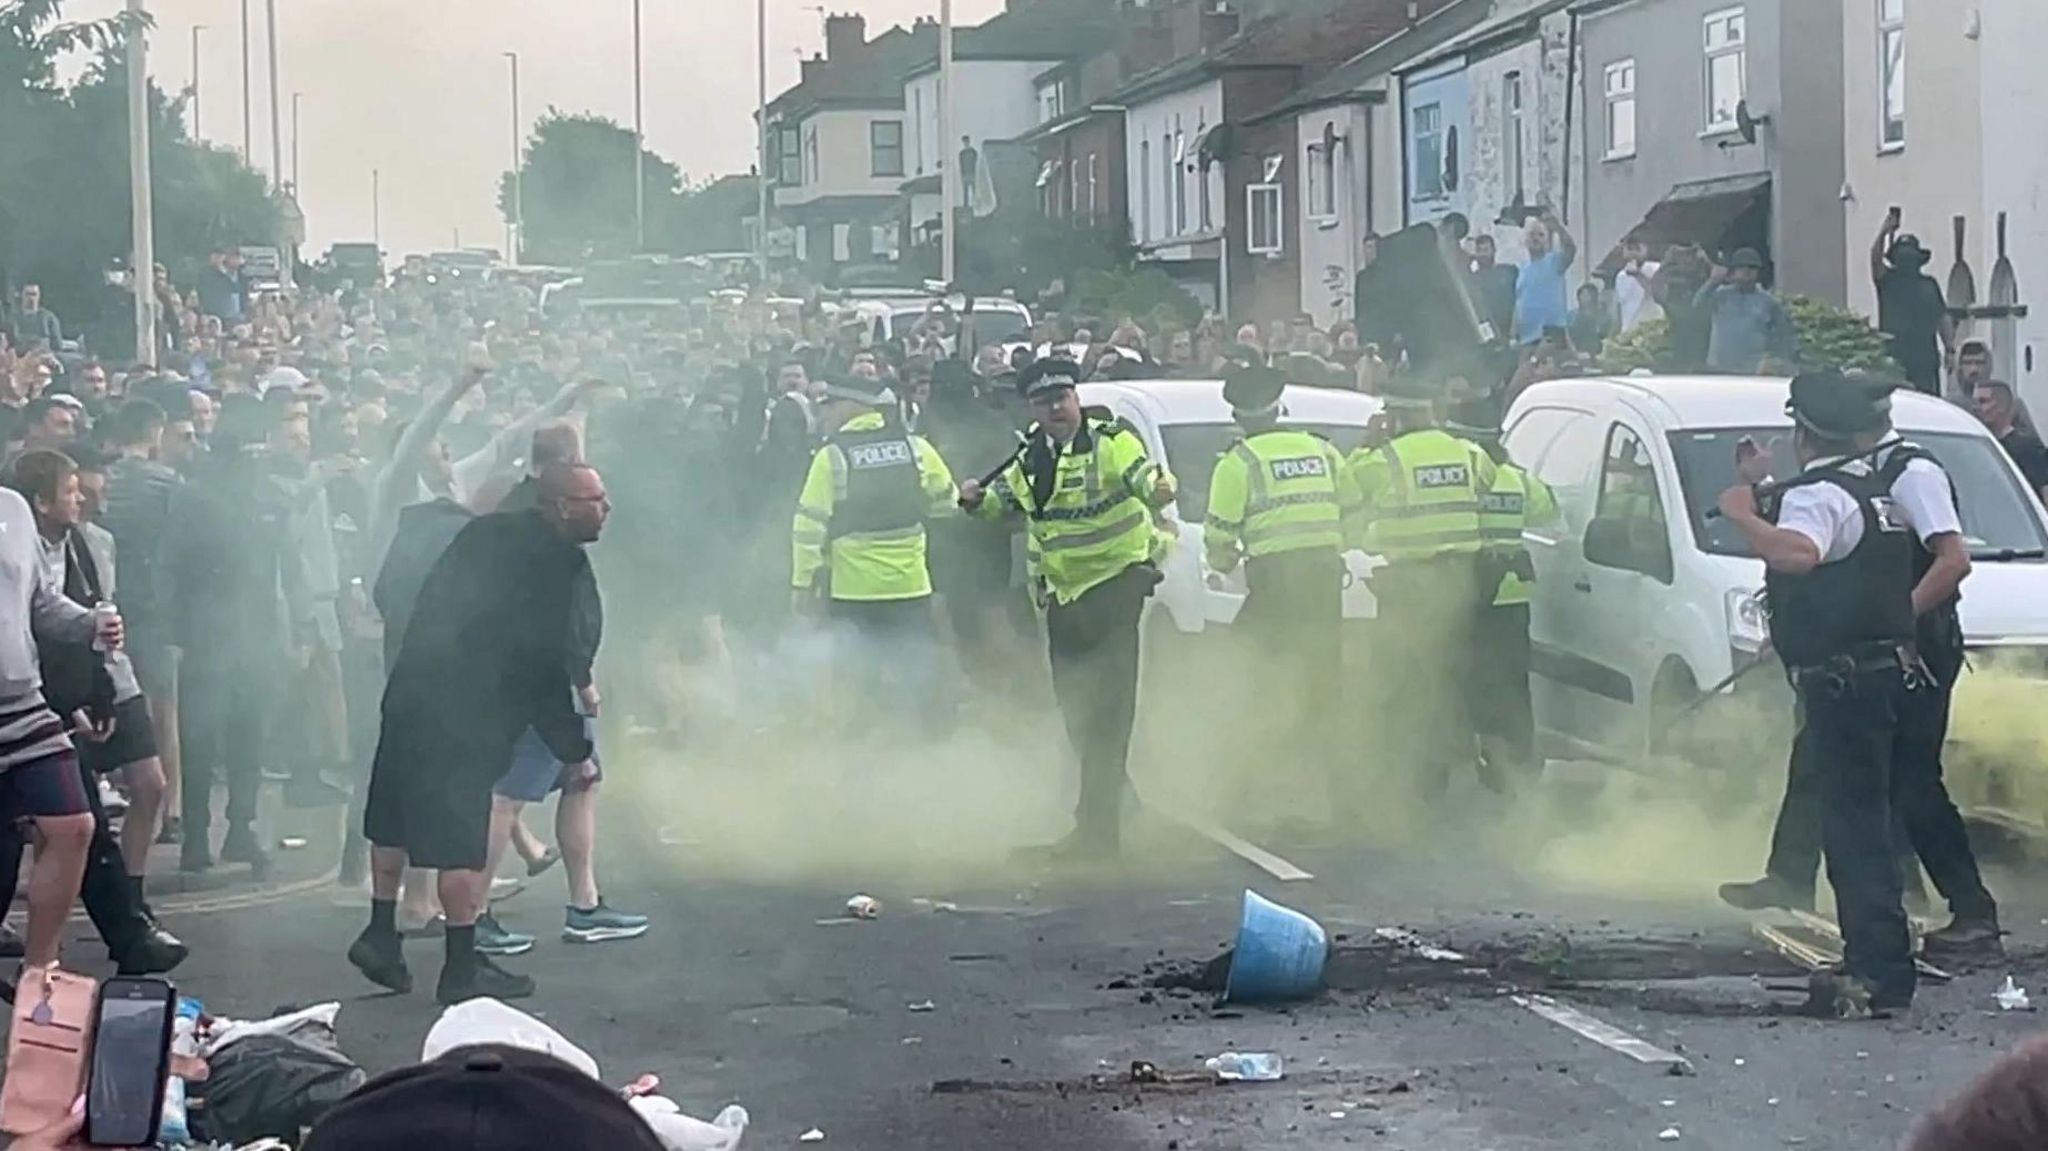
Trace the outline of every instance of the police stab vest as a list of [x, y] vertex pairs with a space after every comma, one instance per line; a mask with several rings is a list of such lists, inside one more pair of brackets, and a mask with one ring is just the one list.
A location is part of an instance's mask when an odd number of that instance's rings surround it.
[[828, 439], [828, 447], [836, 452], [836, 474], [844, 485], [828, 526], [828, 537], [835, 539], [847, 535], [907, 532], [922, 526], [928, 512], [915, 445], [899, 428], [883, 428], [856, 431], [842, 430]]
[[[1785, 666], [1794, 669], [1817, 666], [1839, 656], [1854, 655], [1886, 645], [1911, 644], [1916, 628], [1911, 602], [1914, 537], [1893, 510], [1888, 486], [1866, 462], [1854, 461], [1839, 466], [1809, 471], [1786, 486], [1780, 496], [1809, 485], [1832, 484], [1853, 497], [1863, 518], [1863, 536], [1847, 556], [1823, 563], [1803, 575], [1767, 570], [1765, 582], [1771, 640]], [[1775, 523], [1778, 507], [1769, 516]]]
[[[1939, 649], [1953, 650], [1961, 646], [1962, 636], [1958, 605], [1961, 597], [1960, 590], [1942, 604], [1934, 606], [1917, 618], [1916, 641], [1925, 653]], [[1878, 476], [1888, 491], [1899, 481], [1909, 464], [1916, 460], [1926, 460], [1939, 469], [1940, 463], [1921, 446], [1901, 440], [1897, 445], [1878, 455]], [[1909, 533], [1913, 540], [1913, 574], [1916, 585], [1933, 567], [1935, 556], [1919, 539], [1917, 533]], [[1960, 515], [1959, 495], [1951, 482], [1951, 494]]]

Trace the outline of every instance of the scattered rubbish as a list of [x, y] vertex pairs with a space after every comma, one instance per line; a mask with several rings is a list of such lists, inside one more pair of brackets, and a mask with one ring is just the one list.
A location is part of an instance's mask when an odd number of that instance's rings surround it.
[[800, 1143], [817, 1143], [825, 1141], [825, 1135], [822, 1130], [814, 1128], [805, 1132], [798, 1137]]
[[1415, 933], [1407, 929], [1392, 927], [1375, 928], [1374, 934], [1377, 939], [1402, 945], [1424, 959], [1445, 962], [1464, 962], [1467, 957], [1462, 953], [1431, 944]]
[[1738, 1057], [1733, 1060], [1733, 1065], [1738, 1068], [1745, 1067], [1746, 1065], [1746, 1059]]
[[1131, 1063], [1129, 1070], [1129, 1078], [1131, 1082], [1143, 1084], [1155, 1084], [1163, 1081], [1163, 1076], [1155, 1064], [1147, 1061], [1138, 1060]]
[[1324, 928], [1310, 916], [1245, 891], [1240, 926], [1226, 980], [1224, 999], [1236, 1002], [1277, 1002], [1311, 997], [1320, 991], [1330, 946]]
[[934, 1002], [930, 1000], [920, 1002], [907, 1004], [906, 1009], [913, 1013], [928, 1013], [935, 1010], [935, 1006]]
[[287, 836], [279, 840], [279, 848], [286, 851], [304, 850], [308, 845], [308, 841], [305, 837]]
[[1670, 1142], [1677, 1141], [1682, 1137], [1680, 1130], [1676, 1127], [1669, 1127], [1659, 1132], [1658, 1137], [1659, 1141]]
[[[921, 897], [916, 897], [912, 899], [912, 905], [937, 913], [956, 913], [961, 910], [958, 904], [951, 901], [937, 900]], [[866, 898], [858, 896], [855, 898]]]
[[1767, 1106], [1778, 1106], [1781, 1100], [1777, 1097], [1771, 1097], [1767, 1099]]
[[1271, 1053], [1249, 1053], [1226, 1052], [1207, 1060], [1204, 1065], [1221, 1081], [1267, 1082], [1281, 1080], [1284, 1075], [1284, 1062], [1281, 1056]]
[[922, 1038], [917, 1036], [906, 1036], [899, 1041], [904, 1046], [917, 1045], [922, 1043]]
[[2024, 989], [2017, 986], [2013, 977], [2009, 974], [2005, 979], [2003, 984], [1993, 995], [2001, 1010], [2031, 1010], [2031, 1003], [2029, 995]]
[[845, 914], [854, 919], [870, 920], [878, 918], [881, 912], [881, 903], [871, 896], [864, 894], [856, 894], [847, 900], [845, 906]]
[[620, 1090], [621, 1098], [630, 1099], [658, 1093], [661, 1082], [658, 1076], [650, 1074], [643, 1074]]
[[1676, 1105], [1676, 1100], [1666, 1099], [1661, 1101], [1661, 1106], [1668, 1108], [1675, 1107]]
[[203, 1115], [204, 1136], [223, 1143], [240, 1144], [267, 1137], [294, 1139], [367, 1081], [367, 1074], [341, 1051], [331, 1022], [340, 1005], [330, 1004], [257, 1023], [230, 1024], [201, 1041], [200, 1048], [210, 1070], [206, 1081], [186, 1086], [194, 1119]]
[[1340, 1120], [1346, 1118], [1347, 1114], [1344, 1110], [1334, 1110], [1329, 1113], [1329, 1118], [1333, 1120]]

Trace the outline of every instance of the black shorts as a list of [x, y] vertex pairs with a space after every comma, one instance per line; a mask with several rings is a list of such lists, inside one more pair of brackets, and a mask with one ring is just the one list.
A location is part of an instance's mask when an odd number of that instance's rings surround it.
[[83, 766], [93, 774], [105, 774], [159, 755], [147, 695], [137, 695], [116, 704], [114, 710], [115, 727], [112, 736], [104, 742], [95, 742], [74, 731], [73, 738]]
[[364, 837], [375, 846], [406, 850], [410, 865], [426, 869], [481, 871], [486, 864], [494, 783], [504, 774], [513, 753], [512, 740], [503, 741], [502, 747], [479, 747], [469, 741], [425, 738], [426, 732], [394, 728], [388, 711], [372, 766], [364, 813]]

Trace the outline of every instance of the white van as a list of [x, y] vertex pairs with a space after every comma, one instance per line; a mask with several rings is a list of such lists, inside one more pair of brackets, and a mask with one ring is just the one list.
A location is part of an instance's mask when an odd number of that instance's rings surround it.
[[[1217, 460], [1241, 434], [1218, 380], [1122, 380], [1083, 382], [1078, 395], [1084, 405], [1105, 407], [1134, 426], [1151, 458], [1164, 463], [1178, 483], [1178, 500], [1163, 513], [1175, 535], [1162, 564], [1163, 580], [1152, 601], [1168, 614], [1176, 631], [1192, 634], [1233, 622], [1247, 595], [1242, 565], [1228, 575], [1213, 572], [1205, 563], [1203, 541], [1209, 483]], [[1317, 432], [1347, 454], [1361, 443], [1370, 419], [1382, 409], [1378, 398], [1346, 391], [1290, 386], [1282, 393], [1283, 424]], [[1371, 618], [1374, 605], [1365, 581], [1376, 562], [1357, 550], [1345, 554], [1343, 611], [1346, 618]]]
[[[1560, 522], [1524, 533], [1537, 576], [1532, 606], [1532, 688], [1538, 726], [1552, 745], [1570, 753], [1620, 759], [1640, 754], [1669, 715], [1753, 660], [1764, 643], [1763, 568], [1731, 524], [1704, 515], [1735, 480], [1734, 447], [1747, 435], [1771, 455], [1773, 476], [1795, 474], [1784, 378], [1644, 376], [1551, 381], [1531, 386], [1514, 401], [1503, 424], [1508, 454], [1554, 490]], [[1893, 424], [1939, 459], [1953, 478], [1975, 567], [1963, 590], [1960, 617], [1972, 648], [2048, 648], [2048, 517], [2000, 446], [1972, 415], [1940, 399], [1904, 390], [1894, 395]]]

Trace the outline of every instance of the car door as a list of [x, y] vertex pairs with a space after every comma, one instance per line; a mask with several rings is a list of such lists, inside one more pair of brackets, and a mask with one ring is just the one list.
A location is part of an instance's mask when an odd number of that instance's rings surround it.
[[1590, 607], [1582, 619], [1587, 672], [1581, 695], [1586, 711], [1584, 728], [1595, 744], [1619, 754], [1629, 754], [1641, 748], [1644, 711], [1649, 705], [1658, 669], [1670, 648], [1661, 624], [1674, 580], [1666, 485], [1661, 481], [1657, 445], [1631, 415], [1623, 413], [1605, 425], [1594, 514], [1581, 537], [1582, 574], [1573, 587]]
[[1503, 441], [1511, 458], [1551, 490], [1559, 511], [1550, 523], [1529, 526], [1523, 536], [1535, 575], [1531, 601], [1532, 699], [1539, 727], [1575, 743], [1587, 740], [1589, 708], [1583, 703], [1584, 629], [1593, 609], [1577, 586], [1585, 580], [1579, 539], [1594, 507], [1602, 423], [1589, 411], [1562, 407], [1530, 410], [1518, 418]]

